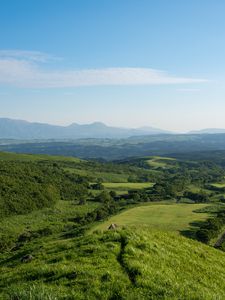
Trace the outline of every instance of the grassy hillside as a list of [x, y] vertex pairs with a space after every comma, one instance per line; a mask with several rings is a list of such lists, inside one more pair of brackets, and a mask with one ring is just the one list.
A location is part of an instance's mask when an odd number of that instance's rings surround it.
[[145, 226], [165, 231], [177, 231], [179, 232], [185, 230], [190, 229], [192, 223], [202, 221], [209, 217], [209, 214], [205, 213], [195, 213], [196, 210], [204, 208], [208, 206], [207, 204], [165, 204], [155, 203], [132, 208], [127, 210], [117, 215], [110, 218], [106, 221], [96, 226], [94, 229], [99, 230], [106, 230], [110, 224], [114, 223], [121, 227], [124, 226], [138, 226], [142, 227]]
[[52, 207], [59, 199], [70, 200], [77, 200], [81, 197], [87, 197], [88, 189], [88, 180], [74, 175], [67, 176], [61, 167], [57, 164], [52, 162], [51, 160], [43, 163], [34, 161], [20, 161], [18, 156], [17, 160], [8, 160], [0, 161], [0, 216], [4, 217], [15, 214], [22, 214], [46, 207]]
[[[0, 221], [0, 300], [61, 300], [98, 299], [102, 300], [125, 299], [223, 299], [225, 295], [224, 284], [224, 253], [209, 246], [183, 238], [177, 233], [191, 229], [192, 225], [199, 226], [199, 222], [208, 227], [194, 227], [198, 230], [212, 234], [214, 243], [223, 237], [224, 220], [216, 214], [224, 209], [223, 199], [224, 189], [214, 186], [224, 182], [225, 172], [223, 166], [208, 162], [195, 162], [156, 157], [147, 157], [111, 163], [82, 160], [78, 159], [37, 155], [23, 155], [0, 153], [0, 202], [2, 217]], [[111, 223], [117, 223], [120, 227], [115, 231], [103, 230]], [[213, 222], [205, 221], [209, 217]]]
[[152, 156], [154, 157], [145, 158], [149, 166], [155, 169], [161, 168], [164, 169], [168, 169], [176, 167], [176, 160], [172, 158], [164, 157]]
[[[43, 238], [36, 243], [31, 243], [22, 250], [1, 256], [1, 276], [0, 283], [2, 299], [19, 299], [23, 300], [46, 299], [54, 300], [71, 299], [148, 299], [223, 299], [225, 295], [225, 273], [224, 269], [225, 261], [225, 254], [219, 251], [194, 241], [184, 238], [172, 233], [165, 233], [158, 231], [133, 228], [128, 230], [124, 229], [117, 232], [108, 231], [103, 234], [98, 233], [75, 239], [62, 239], [51, 241]], [[26, 253], [32, 253], [34, 258], [30, 263], [21, 263], [20, 258]]]

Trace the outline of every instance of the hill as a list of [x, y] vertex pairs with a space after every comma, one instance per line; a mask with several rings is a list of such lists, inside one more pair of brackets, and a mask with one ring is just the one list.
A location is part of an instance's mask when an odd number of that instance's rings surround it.
[[179, 236], [173, 233], [134, 228], [130, 228], [112, 232], [96, 233], [76, 239], [63, 239], [50, 242], [48, 238], [39, 239], [38, 244], [33, 242], [26, 246], [26, 251], [33, 253], [34, 257], [30, 263], [21, 263], [20, 258], [24, 251], [6, 255], [0, 258], [4, 266], [1, 270], [1, 276], [0, 283], [3, 299], [37, 299], [37, 294], [40, 299], [60, 300], [65, 299], [134, 299], [203, 299], [208, 300], [225, 298], [225, 288], [224, 284], [225, 276], [224, 266], [225, 262], [225, 257], [224, 253], [194, 241]]
[[225, 129], [219, 128], [207, 128], [205, 129], [193, 131], [188, 132], [191, 134], [218, 134], [225, 133]]
[[41, 154], [58, 155], [79, 157], [85, 159], [115, 160], [143, 156], [162, 156], [162, 155], [171, 157], [171, 155], [184, 154], [188, 154], [193, 151], [201, 153], [201, 152], [216, 151], [225, 151], [225, 134], [198, 134], [186, 135], [164, 134], [156, 135], [135, 136], [127, 138], [117, 139], [108, 138], [102, 139], [94, 139], [62, 140], [40, 140], [36, 141], [32, 140], [22, 141], [7, 141], [3, 140], [2, 145], [0, 142], [0, 150], [14, 152], [22, 153]]

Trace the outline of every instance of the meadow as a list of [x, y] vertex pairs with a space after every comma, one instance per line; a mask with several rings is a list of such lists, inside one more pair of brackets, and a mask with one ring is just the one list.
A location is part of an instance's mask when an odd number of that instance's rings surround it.
[[164, 157], [155, 156], [150, 158], [150, 157], [146, 160], [149, 166], [156, 169], [160, 168], [165, 169], [167, 169], [174, 168], [176, 163], [176, 159], [172, 158]]
[[142, 183], [124, 182], [104, 182], [103, 184], [105, 188], [112, 190], [135, 190], [140, 189], [151, 188], [154, 184], [155, 183], [147, 182]]
[[209, 213], [197, 213], [194, 211], [210, 206], [206, 204], [167, 204], [155, 203], [153, 204], [149, 204], [136, 207], [127, 210], [110, 218], [106, 221], [96, 226], [93, 230], [106, 230], [112, 223], [116, 224], [120, 227], [127, 226], [143, 227], [147, 227], [165, 231], [172, 231], [181, 232], [179, 231], [190, 229], [192, 223], [202, 221], [209, 217]]

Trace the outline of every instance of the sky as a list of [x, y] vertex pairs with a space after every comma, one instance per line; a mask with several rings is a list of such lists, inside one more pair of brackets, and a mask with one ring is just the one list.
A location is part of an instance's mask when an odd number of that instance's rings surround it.
[[85, 124], [98, 121], [118, 127], [134, 127], [151, 126], [179, 132], [205, 128], [225, 128], [225, 0], [190, 0], [186, 1], [174, 0], [61, 0], [0, 0], [0, 117], [10, 118], [64, 125], [75, 123]]

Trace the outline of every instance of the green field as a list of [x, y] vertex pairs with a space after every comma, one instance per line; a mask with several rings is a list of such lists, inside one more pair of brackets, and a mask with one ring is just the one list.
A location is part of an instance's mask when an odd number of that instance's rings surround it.
[[113, 182], [105, 182], [107, 183], [103, 183], [104, 187], [108, 189], [115, 190], [130, 190], [135, 189], [133, 190], [141, 189], [150, 188], [155, 184], [150, 182], [141, 183], [125, 182], [120, 182], [115, 183]]
[[147, 160], [148, 165], [153, 168], [160, 168], [165, 169], [172, 168], [175, 166], [170, 163], [176, 161], [175, 159], [166, 157], [160, 157], [156, 156], [154, 157], [150, 158], [152, 159]]
[[210, 216], [206, 213], [197, 213], [193, 211], [208, 206], [207, 204], [159, 204], [154, 203], [133, 208], [125, 211], [117, 215], [110, 218], [106, 221], [98, 225], [93, 229], [98, 230], [106, 230], [111, 223], [115, 223], [119, 226], [149, 226], [149, 227], [165, 231], [176, 231], [178, 232], [190, 228], [190, 223], [204, 220]]
[[188, 186], [188, 190], [193, 193], [200, 193], [202, 192], [207, 194], [211, 194], [213, 192], [207, 189], [202, 187], [196, 186], [192, 184], [193, 185], [190, 185]]
[[82, 176], [88, 176], [97, 178], [101, 178], [104, 182], [116, 182], [114, 183], [122, 182], [120, 183], [126, 182], [129, 176], [128, 174], [121, 174], [110, 172], [102, 172], [91, 170], [85, 169], [81, 169], [69, 167], [65, 168], [64, 169], [64, 170], [70, 173], [75, 174]]
[[224, 188], [225, 187], [225, 183], [215, 183], [211, 185], [218, 188]]

